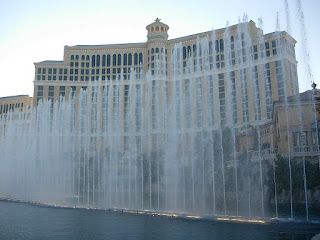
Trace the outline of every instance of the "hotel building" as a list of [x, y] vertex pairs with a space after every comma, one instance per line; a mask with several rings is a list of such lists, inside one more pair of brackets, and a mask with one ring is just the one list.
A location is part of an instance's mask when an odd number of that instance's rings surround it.
[[31, 97], [27, 95], [17, 95], [15, 96], [1, 97], [0, 100], [0, 116], [3, 116], [7, 114], [8, 112], [18, 110], [20, 111], [25, 110], [31, 106], [32, 102], [32, 97]]
[[[273, 112], [273, 101], [299, 93], [297, 74], [297, 62], [295, 56], [295, 41], [285, 30], [266, 34], [251, 21], [242, 23], [224, 28], [168, 40], [169, 26], [157, 19], [147, 26], [147, 41], [139, 43], [101, 45], [81, 45], [64, 47], [64, 57], [62, 61], [44, 61], [35, 63], [34, 96], [34, 107], [41, 100], [59, 101], [60, 97], [78, 96], [81, 90], [99, 80], [105, 85], [118, 86], [120, 102], [117, 106], [120, 119], [124, 119], [129, 86], [133, 80], [135, 85], [141, 85], [143, 93], [149, 80], [156, 89], [160, 108], [160, 96], [165, 97], [168, 105], [172, 104], [174, 109], [179, 104], [185, 105], [180, 109], [174, 110], [177, 120], [183, 124], [185, 128], [193, 127], [198, 128], [209, 126], [231, 125], [237, 128], [246, 123], [254, 125], [262, 124], [271, 121]], [[156, 116], [161, 120], [163, 111], [158, 109], [158, 115], [153, 114], [155, 100], [150, 102], [144, 101], [144, 109], [149, 109], [150, 119], [156, 123]], [[168, 110], [168, 114], [173, 111]]]

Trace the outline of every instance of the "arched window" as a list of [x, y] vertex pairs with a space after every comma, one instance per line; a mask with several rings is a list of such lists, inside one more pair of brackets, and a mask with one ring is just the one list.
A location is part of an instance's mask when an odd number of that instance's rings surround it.
[[121, 54], [118, 54], [118, 66], [121, 66]]
[[95, 67], [95, 55], [93, 55], [92, 58], [92, 67]]
[[87, 61], [91, 60], [90, 59], [89, 55], [87, 55], [86, 58]]
[[105, 67], [106, 65], [106, 55], [103, 55], [102, 60], [102, 66]]
[[155, 50], [156, 54], [159, 54], [159, 48], [156, 48]]
[[123, 65], [126, 66], [127, 64], [127, 54], [124, 54], [123, 59]]
[[116, 62], [117, 64], [116, 59], [116, 54], [113, 54], [113, 66], [116, 66]]
[[151, 30], [151, 32], [154, 32], [154, 27], [152, 27]]
[[136, 52], [134, 55], [134, 65], [138, 65], [138, 55]]
[[234, 42], [234, 36], [231, 36], [230, 38], [231, 42]]
[[219, 40], [216, 40], [215, 43], [215, 49], [218, 54], [219, 51]]
[[186, 59], [187, 54], [186, 47], [183, 47], [183, 59]]
[[111, 63], [111, 57], [109, 53], [107, 56], [107, 67], [110, 67]]
[[130, 52], [128, 55], [128, 65], [131, 66], [132, 64], [132, 55]]
[[164, 28], [162, 26], [161, 29], [162, 33], [164, 30]]
[[154, 48], [151, 49], [151, 54], [154, 54]]
[[193, 48], [193, 56], [194, 58], [197, 57], [197, 47], [194, 43]]
[[143, 56], [141, 52], [139, 55], [139, 64], [142, 64], [143, 62]]
[[76, 60], [79, 60], [79, 55], [76, 55]]
[[223, 39], [220, 39], [220, 51], [223, 52], [224, 50], [224, 43]]
[[212, 42], [211, 40], [209, 43], [209, 54], [212, 54], [213, 53]]
[[188, 46], [187, 49], [187, 55], [188, 57], [191, 56], [191, 46]]
[[82, 61], [86, 60], [85, 59], [85, 55], [82, 55], [81, 58]]
[[159, 31], [159, 26], [156, 26], [155, 30], [158, 31]]
[[71, 55], [71, 60], [74, 60], [74, 55]]
[[96, 64], [98, 68], [100, 65], [100, 55], [97, 55], [97, 64]]
[[270, 143], [266, 143], [262, 144], [262, 150], [266, 149], [270, 149]]

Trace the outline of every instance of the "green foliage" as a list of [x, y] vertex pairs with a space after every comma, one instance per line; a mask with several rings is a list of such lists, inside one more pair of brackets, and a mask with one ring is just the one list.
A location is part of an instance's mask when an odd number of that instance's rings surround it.
[[[283, 190], [290, 191], [290, 175], [289, 160], [280, 155], [277, 155], [277, 159], [275, 161], [275, 177], [278, 189], [278, 192], [281, 192]], [[293, 159], [291, 162], [291, 180], [293, 192], [297, 192], [303, 190], [304, 190], [304, 178], [303, 180], [304, 172], [303, 160]], [[305, 161], [306, 176], [307, 182], [307, 189], [313, 190], [316, 187], [320, 185], [320, 171], [318, 166], [313, 164], [308, 161]]]

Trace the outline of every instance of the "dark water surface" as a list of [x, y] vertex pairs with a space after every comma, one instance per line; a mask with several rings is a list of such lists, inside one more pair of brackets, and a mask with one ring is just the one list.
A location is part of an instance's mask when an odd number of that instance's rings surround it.
[[146, 215], [144, 214], [140, 215], [117, 212], [110, 212], [99, 210], [71, 209], [45, 207], [24, 203], [4, 201], [0, 201], [0, 240], [15, 239], [86, 239], [90, 240], [95, 239], [185, 239], [215, 239], [219, 240], [230, 239], [252, 240], [275, 239], [304, 239], [309, 240], [315, 235], [320, 233], [320, 224], [292, 223], [274, 223], [265, 225], [259, 224], [237, 223], [222, 222], [205, 220], [197, 220], [183, 219]]

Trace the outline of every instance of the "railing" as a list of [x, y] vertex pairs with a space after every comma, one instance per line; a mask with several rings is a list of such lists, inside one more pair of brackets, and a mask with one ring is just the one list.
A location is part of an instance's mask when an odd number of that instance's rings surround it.
[[254, 161], [259, 161], [261, 156], [262, 161], [263, 160], [267, 160], [274, 159], [277, 153], [278, 153], [278, 149], [264, 149], [260, 151], [252, 151], [252, 153], [251, 160]]
[[316, 156], [320, 154], [320, 146], [296, 146], [298, 147], [293, 147], [291, 150], [291, 156]]

